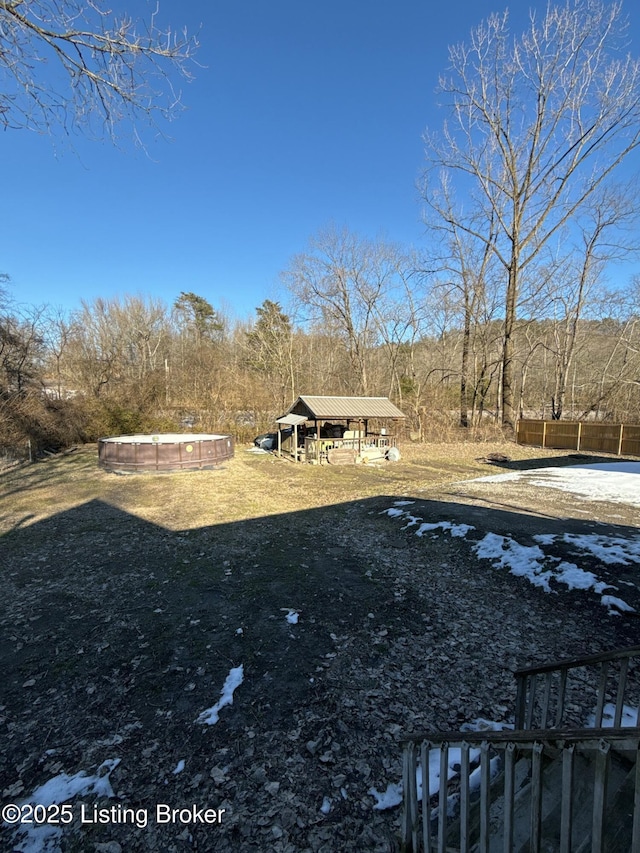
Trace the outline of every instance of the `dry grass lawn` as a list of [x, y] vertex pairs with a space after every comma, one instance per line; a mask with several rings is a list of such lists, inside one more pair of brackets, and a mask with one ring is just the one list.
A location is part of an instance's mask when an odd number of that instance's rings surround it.
[[546, 458], [564, 461], [567, 453], [520, 446], [507, 442], [484, 444], [469, 443], [408, 445], [402, 448], [401, 462], [341, 467], [295, 464], [268, 454], [256, 454], [241, 446], [236, 448], [236, 456], [218, 470], [168, 474], [115, 475], [98, 469], [96, 445], [87, 445], [70, 454], [6, 472], [0, 481], [0, 532], [39, 521], [92, 500], [100, 500], [140, 518], [173, 530], [198, 528], [207, 525], [256, 518], [383, 495], [419, 495], [424, 498], [437, 494], [456, 482], [501, 471], [479, 459], [498, 452], [516, 461]]

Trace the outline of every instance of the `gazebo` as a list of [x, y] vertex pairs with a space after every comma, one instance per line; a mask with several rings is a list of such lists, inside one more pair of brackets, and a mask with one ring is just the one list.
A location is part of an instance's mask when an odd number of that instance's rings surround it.
[[[393, 459], [394, 453], [389, 454], [389, 450], [396, 447], [396, 437], [392, 428], [406, 416], [386, 397], [349, 397], [304, 395], [297, 398], [284, 415], [278, 419], [278, 453], [290, 455], [297, 461], [305, 461], [317, 464], [325, 463], [344, 464], [381, 459], [386, 456]], [[292, 433], [283, 438], [282, 427], [292, 427]]]

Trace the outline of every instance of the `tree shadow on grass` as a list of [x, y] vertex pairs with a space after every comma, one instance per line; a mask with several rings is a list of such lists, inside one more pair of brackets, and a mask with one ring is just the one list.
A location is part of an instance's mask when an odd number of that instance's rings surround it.
[[612, 463], [624, 461], [621, 457], [610, 455], [595, 454], [571, 452], [567, 451], [564, 455], [520, 460], [508, 459], [488, 459], [488, 466], [503, 469], [507, 471], [525, 471], [546, 468]]

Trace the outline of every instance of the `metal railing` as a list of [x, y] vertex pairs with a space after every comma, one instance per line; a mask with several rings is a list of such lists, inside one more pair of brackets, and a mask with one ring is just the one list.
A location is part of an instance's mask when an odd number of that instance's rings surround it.
[[[616, 850], [640, 851], [640, 732], [636, 729], [594, 729], [582, 730], [463, 733], [457, 732], [413, 736], [404, 742], [403, 763], [404, 810], [402, 824], [403, 850], [407, 853], [512, 853], [525, 850], [534, 853], [552, 849], [564, 853], [604, 853], [615, 839]], [[435, 792], [429, 788], [430, 756], [435, 749], [440, 778]], [[455, 748], [456, 762], [458, 773], [452, 777], [449, 757]], [[549, 781], [550, 772], [556, 784]]]
[[515, 729], [542, 729], [572, 726], [580, 727], [586, 726], [585, 711], [595, 709], [592, 727], [600, 727], [608, 715], [611, 726], [618, 729], [622, 724], [624, 705], [634, 708], [637, 715], [640, 709], [640, 685], [629, 676], [640, 671], [640, 646], [635, 646], [627, 649], [517, 670], [514, 674], [517, 687], [515, 721]]

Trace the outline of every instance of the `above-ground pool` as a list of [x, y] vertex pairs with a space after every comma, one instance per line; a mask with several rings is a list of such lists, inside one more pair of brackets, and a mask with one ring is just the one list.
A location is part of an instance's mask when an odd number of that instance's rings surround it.
[[147, 435], [126, 435], [99, 439], [99, 465], [107, 470], [117, 472], [154, 472], [212, 468], [233, 457], [234, 453], [234, 442], [231, 436], [208, 434], [151, 434]]

